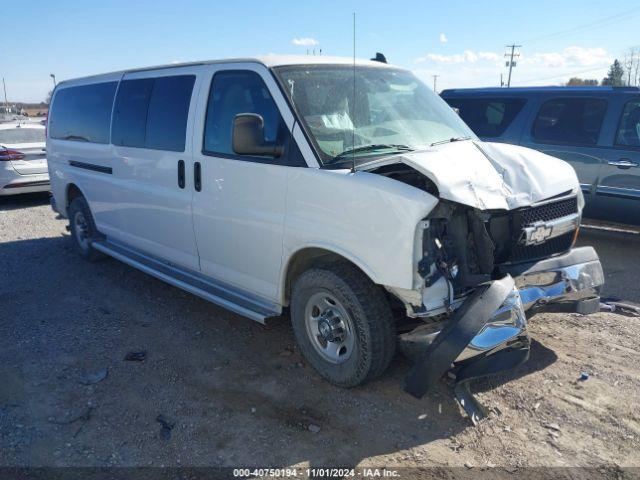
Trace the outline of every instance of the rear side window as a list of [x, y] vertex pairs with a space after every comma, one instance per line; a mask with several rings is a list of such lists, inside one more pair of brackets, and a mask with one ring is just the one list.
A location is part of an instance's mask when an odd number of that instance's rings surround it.
[[275, 141], [279, 133], [284, 131], [285, 127], [278, 109], [261, 77], [257, 73], [249, 71], [224, 71], [214, 74], [207, 107], [203, 149], [204, 153], [235, 155], [232, 145], [232, 135], [234, 119], [237, 114], [244, 113], [253, 113], [261, 115], [264, 121], [264, 127], [265, 141]]
[[128, 80], [122, 81], [117, 95], [112, 132], [112, 142], [115, 145], [181, 152], [185, 150], [185, 142], [189, 107], [195, 79], [193, 75], [174, 76]]
[[596, 145], [608, 103], [603, 99], [590, 98], [557, 98], [546, 102], [542, 105], [533, 125], [533, 137], [540, 142], [586, 145]]
[[25, 127], [15, 127], [17, 128], [4, 129], [0, 129], [0, 145], [4, 145], [28, 143], [45, 143], [45, 129], [43, 128], [38, 129]]
[[446, 99], [450, 106], [457, 108], [460, 116], [469, 127], [480, 137], [497, 137], [503, 134], [522, 109], [526, 103], [525, 99], [510, 98], [506, 99], [473, 98], [461, 99]]
[[625, 146], [640, 147], [640, 98], [636, 98], [626, 103], [620, 122], [616, 138], [616, 145]]
[[117, 82], [107, 82], [60, 89], [56, 92], [50, 115], [49, 122], [50, 137], [56, 139], [72, 140], [99, 143], [108, 143], [111, 119], [111, 114]]

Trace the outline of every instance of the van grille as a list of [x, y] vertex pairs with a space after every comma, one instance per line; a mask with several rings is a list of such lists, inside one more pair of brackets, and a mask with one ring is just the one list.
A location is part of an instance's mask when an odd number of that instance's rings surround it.
[[574, 232], [570, 232], [551, 239], [539, 245], [532, 245], [528, 246], [522, 245], [517, 245], [512, 249], [511, 262], [516, 263], [530, 261], [545, 258], [559, 253], [563, 253], [570, 249], [574, 234]]
[[570, 198], [504, 213], [492, 217], [490, 227], [495, 245], [495, 263], [519, 263], [537, 260], [565, 252], [570, 249], [575, 231], [548, 240], [542, 244], [525, 246], [519, 242], [523, 229], [537, 222], [545, 222], [578, 213], [577, 197]]
[[548, 221], [574, 214], [578, 212], [577, 202], [577, 198], [575, 197], [556, 202], [554, 202], [543, 205], [528, 208], [521, 211], [522, 217], [522, 227], [527, 226], [539, 221]]

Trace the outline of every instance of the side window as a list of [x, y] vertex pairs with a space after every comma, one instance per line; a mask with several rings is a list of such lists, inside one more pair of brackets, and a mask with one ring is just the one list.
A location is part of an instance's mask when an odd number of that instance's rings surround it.
[[621, 146], [625, 146], [640, 147], [640, 97], [627, 102], [621, 117], [616, 137], [616, 145]]
[[111, 119], [111, 114], [117, 82], [106, 82], [74, 87], [62, 88], [56, 92], [50, 115], [49, 123], [50, 137], [56, 139], [71, 140], [98, 143], [109, 143], [109, 134]]
[[206, 116], [203, 146], [203, 154], [213, 154], [236, 155], [232, 147], [232, 135], [234, 118], [238, 113], [253, 113], [261, 115], [264, 121], [265, 140], [271, 141], [282, 140], [287, 130], [276, 105], [262, 79], [257, 73], [249, 71], [223, 71], [215, 74], [213, 78], [208, 101]]
[[450, 106], [457, 108], [460, 116], [477, 135], [483, 137], [497, 137], [502, 135], [520, 112], [526, 103], [525, 99], [510, 98], [498, 99], [471, 98], [467, 99], [446, 99]]
[[573, 144], [582, 145], [596, 145], [608, 103], [603, 99], [590, 98], [558, 98], [546, 102], [542, 105], [533, 125], [533, 137], [540, 142]]
[[146, 135], [146, 148], [174, 151], [184, 151], [189, 108], [191, 96], [196, 76], [184, 76], [162, 77], [155, 79], [154, 85], [150, 100], [147, 118]]
[[112, 142], [115, 145], [181, 152], [185, 150], [185, 141], [190, 100], [195, 80], [193, 75], [176, 76], [127, 80], [122, 81], [117, 94], [112, 131]]
[[132, 147], [144, 147], [148, 108], [154, 79], [147, 79], [125, 80], [120, 83], [115, 104], [111, 140], [114, 145]]

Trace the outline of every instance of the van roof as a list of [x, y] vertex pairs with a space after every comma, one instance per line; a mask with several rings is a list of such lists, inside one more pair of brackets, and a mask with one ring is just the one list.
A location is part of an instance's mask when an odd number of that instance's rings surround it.
[[[96, 80], [102, 77], [108, 77], [112, 79], [116, 76], [128, 73], [176, 68], [201, 65], [214, 64], [237, 63], [259, 63], [269, 68], [274, 67], [294, 65], [353, 65], [354, 59], [349, 57], [304, 55], [268, 55], [264, 56], [231, 58], [227, 59], [175, 63], [138, 68], [129, 69], [70, 79], [58, 82], [60, 86], [66, 83], [82, 82], [84, 80]], [[370, 60], [360, 59], [355, 60], [356, 65], [383, 68], [400, 68], [392, 65]]]
[[501, 96], [512, 95], [519, 95], [531, 93], [546, 93], [550, 92], [567, 93], [594, 92], [631, 92], [636, 93], [640, 92], [640, 88], [632, 86], [619, 87], [607, 86], [532, 86], [528, 87], [511, 87], [507, 88], [503, 87], [473, 88], [445, 89], [441, 93], [442, 96], [450, 95], [479, 94], [496, 94]]

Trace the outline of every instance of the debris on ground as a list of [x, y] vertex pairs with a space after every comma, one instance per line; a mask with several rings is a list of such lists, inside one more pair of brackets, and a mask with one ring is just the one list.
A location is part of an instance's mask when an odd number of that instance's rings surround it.
[[173, 422], [163, 415], [159, 414], [155, 420], [161, 424], [160, 437], [164, 440], [169, 440], [171, 437], [171, 432], [175, 425]]
[[319, 433], [321, 429], [321, 427], [315, 424], [311, 424], [308, 426], [308, 430], [313, 433]]
[[559, 431], [561, 430], [559, 425], [556, 423], [547, 423], [543, 426], [546, 428], [550, 430]]
[[133, 351], [127, 353], [124, 358], [125, 361], [144, 361], [146, 358], [147, 352], [145, 351]]
[[581, 372], [581, 374], [579, 378], [580, 381], [585, 381], [589, 379], [589, 374], [586, 372]]
[[601, 299], [600, 306], [600, 311], [613, 312], [629, 316], [636, 316], [640, 317], [640, 307], [627, 303], [622, 303], [619, 301], [617, 301]]
[[77, 416], [67, 420], [60, 420], [50, 419], [50, 422], [59, 425], [70, 425], [75, 423], [79, 421], [81, 422], [79, 426], [73, 436], [75, 439], [80, 432], [83, 428], [86, 423], [90, 420], [92, 412], [96, 408], [90, 404], [85, 412]]
[[95, 372], [86, 374], [78, 381], [84, 385], [92, 385], [96, 384], [100, 382], [106, 378], [108, 374], [108, 369], [104, 368]]

